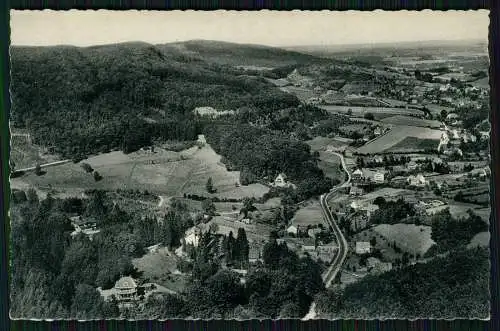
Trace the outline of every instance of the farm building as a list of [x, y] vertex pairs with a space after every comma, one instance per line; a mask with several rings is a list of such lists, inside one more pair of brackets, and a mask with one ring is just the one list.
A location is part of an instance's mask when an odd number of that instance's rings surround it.
[[355, 250], [356, 254], [367, 254], [371, 252], [371, 245], [369, 242], [365, 242], [357, 241], [356, 243]]

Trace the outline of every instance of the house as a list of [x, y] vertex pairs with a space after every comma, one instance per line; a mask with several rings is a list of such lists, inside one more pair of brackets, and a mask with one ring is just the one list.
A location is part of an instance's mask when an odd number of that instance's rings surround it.
[[425, 178], [422, 174], [419, 174], [415, 176], [414, 175], [410, 175], [407, 179], [408, 184], [411, 186], [415, 186], [419, 187], [424, 186], [428, 183], [427, 182]]
[[450, 113], [446, 116], [446, 120], [456, 120], [460, 117], [455, 113]]
[[488, 140], [490, 136], [490, 132], [488, 131], [481, 131], [479, 132], [480, 136], [480, 139], [483, 140]]
[[363, 180], [364, 178], [364, 174], [362, 170], [361, 169], [357, 169], [351, 174], [352, 180]]
[[383, 133], [382, 128], [380, 126], [376, 126], [374, 129], [373, 133], [375, 134], [373, 135], [379, 136]]
[[356, 254], [366, 254], [371, 252], [371, 244], [368, 242], [363, 242], [357, 241], [359, 242], [356, 242], [355, 250]]
[[350, 195], [355, 196], [359, 196], [364, 194], [364, 189], [356, 186], [351, 186], [349, 192]]
[[361, 206], [358, 201], [355, 201], [355, 200], [351, 202], [350, 207], [351, 208], [355, 210], [358, 210]]
[[137, 297], [136, 298], [137, 292], [137, 285], [133, 278], [127, 276], [119, 279], [115, 284], [114, 288], [116, 291], [116, 297], [118, 301], [123, 301], [127, 302], [134, 301]]
[[286, 231], [288, 234], [292, 234], [296, 236], [298, 233], [298, 227], [297, 227], [293, 225], [292, 225], [286, 229]]
[[320, 233], [321, 233], [322, 230], [319, 228], [312, 228], [307, 231], [309, 237], [314, 238]]
[[379, 171], [377, 171], [373, 176], [373, 181], [376, 183], [384, 183], [385, 179], [385, 176], [383, 172]]
[[372, 204], [366, 204], [362, 206], [358, 209], [366, 213], [366, 216], [369, 218], [375, 211], [379, 209], [380, 208], [376, 205]]
[[407, 169], [411, 171], [413, 171], [417, 169], [418, 167], [417, 163], [414, 161], [410, 161], [407, 165]]
[[285, 174], [281, 173], [275, 178], [274, 185], [278, 187], [285, 187], [286, 185], [286, 178], [287, 178]]
[[198, 246], [201, 235], [201, 231], [200, 227], [196, 226], [195, 226], [191, 228], [187, 230], [186, 230], [184, 239], [186, 243], [187, 244], [192, 245], [195, 247], [197, 247]]

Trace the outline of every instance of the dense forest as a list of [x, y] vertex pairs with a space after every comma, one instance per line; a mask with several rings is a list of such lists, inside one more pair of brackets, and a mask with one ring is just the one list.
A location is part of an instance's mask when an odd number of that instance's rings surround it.
[[168, 48], [139, 43], [82, 48], [72, 47], [14, 47], [11, 51], [12, 73], [12, 121], [15, 126], [27, 128], [32, 132], [35, 142], [50, 148], [66, 157], [74, 157], [117, 149], [131, 151], [150, 143], [153, 138], [180, 140], [193, 140], [199, 132], [198, 121], [193, 112], [194, 108], [201, 106], [210, 106], [223, 110], [235, 110], [244, 106], [264, 110], [285, 108], [299, 105], [298, 100], [295, 96], [282, 92], [262, 78], [238, 74], [215, 63], [206, 63], [199, 58], [190, 57], [172, 47]]
[[[11, 312], [14, 317], [45, 318], [52, 315], [61, 318], [113, 318], [124, 316], [132, 318], [171, 317], [183, 317], [206, 318], [241, 316], [258, 317], [301, 317], [306, 313], [315, 295], [324, 288], [320, 266], [308, 257], [300, 258], [284, 244], [278, 245], [273, 237], [264, 248], [263, 257], [264, 262], [250, 268], [244, 284], [240, 282], [239, 275], [221, 267], [221, 255], [225, 262], [240, 266], [248, 264], [248, 242], [244, 229], [239, 229], [236, 237], [219, 235], [211, 231], [205, 232], [198, 247], [188, 245], [184, 248], [192, 259], [177, 267], [191, 275], [186, 288], [179, 294], [159, 294], [149, 297], [143, 306], [120, 312], [116, 301], [104, 301], [96, 288], [110, 289], [121, 276], [141, 277], [140, 272], [133, 267], [131, 260], [144, 254], [144, 248], [159, 242], [171, 249], [186, 245], [181, 239], [185, 230], [200, 220], [193, 219], [184, 203], [175, 200], [161, 222], [156, 222], [154, 218], [130, 215], [113, 203], [104, 191], [89, 192], [90, 197], [84, 200], [75, 198], [57, 199], [49, 195], [40, 201], [35, 191], [31, 189], [26, 192], [20, 191], [13, 192], [12, 225], [12, 253], [15, 257], [12, 270]], [[73, 230], [69, 217], [79, 213], [88, 221], [95, 221], [101, 231], [93, 236], [92, 240], [82, 234], [71, 237]], [[213, 245], [220, 240], [221, 245]]]
[[332, 179], [325, 177], [323, 172], [318, 166], [318, 155], [311, 152], [309, 145], [297, 139], [291, 139], [289, 135], [263, 128], [258, 128], [251, 125], [244, 125], [218, 124], [206, 128], [205, 135], [207, 140], [218, 154], [222, 155], [222, 160], [230, 170], [240, 170], [241, 181], [243, 185], [263, 180], [272, 181], [280, 173], [285, 173], [290, 181], [298, 187], [294, 195], [296, 202], [323, 193], [331, 188], [333, 184]]
[[[51, 316], [75, 316], [78, 312], [78, 317], [107, 316], [108, 309], [115, 311], [117, 307], [108, 307], [111, 303], [104, 303], [95, 288], [111, 288], [122, 275], [136, 275], [137, 271], [133, 267], [130, 259], [142, 256], [146, 247], [160, 242], [168, 247], [177, 247], [181, 245], [180, 239], [187, 228], [193, 225], [193, 220], [184, 204], [175, 201], [161, 223], [150, 217], [145, 218], [129, 215], [111, 202], [104, 191], [91, 192], [89, 199], [84, 200], [75, 198], [55, 199], [50, 194], [40, 202], [35, 191], [31, 189], [26, 192], [17, 191], [13, 194], [12, 221], [12, 254], [16, 257], [13, 262], [11, 302], [13, 316], [36, 318]], [[95, 221], [101, 231], [93, 236], [93, 240], [82, 234], [78, 234], [72, 239], [70, 235], [73, 230], [69, 217], [79, 213], [89, 222]], [[84, 310], [77, 301], [91, 300]]]
[[455, 318], [488, 318], [490, 313], [489, 296], [489, 283], [490, 267], [488, 250], [481, 248], [467, 250], [459, 249], [444, 257], [439, 257], [426, 263], [412, 265], [376, 276], [367, 276], [359, 282], [349, 285], [341, 292], [323, 292], [318, 295], [317, 306], [320, 315], [329, 318], [373, 318], [382, 316], [388, 318], [438, 318], [442, 319]]

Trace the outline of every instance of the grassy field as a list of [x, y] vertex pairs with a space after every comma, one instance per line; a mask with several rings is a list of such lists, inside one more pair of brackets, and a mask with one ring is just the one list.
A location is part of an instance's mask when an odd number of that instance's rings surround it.
[[385, 151], [385, 152], [390, 153], [411, 153], [420, 152], [428, 150], [437, 150], [438, 144], [439, 146], [439, 141], [434, 139], [430, 139], [413, 137], [406, 137], [395, 145]]
[[307, 206], [301, 208], [297, 211], [292, 219], [292, 224], [296, 226], [306, 227], [309, 225], [313, 225], [321, 223], [327, 225], [324, 223], [324, 219], [321, 207], [318, 201], [315, 200], [310, 202]]
[[239, 181], [239, 172], [229, 172], [220, 161], [220, 156], [215, 153], [211, 147], [207, 146], [202, 148], [194, 147], [180, 152], [166, 151], [159, 148], [156, 153], [138, 152], [125, 155], [121, 152], [113, 152], [100, 155], [81, 161], [89, 164], [102, 175], [103, 180], [96, 182], [91, 174], [86, 173], [79, 164], [70, 163], [47, 169], [45, 175], [40, 176], [30, 173], [18, 178], [13, 178], [12, 182], [17, 186], [28, 185], [42, 187], [52, 186], [53, 189], [82, 191], [86, 189], [132, 189], [147, 190], [158, 195], [169, 196], [181, 196], [185, 193], [209, 196], [206, 190], [205, 185], [209, 177], [213, 179], [213, 184], [217, 192], [211, 195], [223, 198], [241, 198], [247, 196], [260, 197], [269, 190], [266, 186], [259, 184], [238, 187], [234, 184]]
[[132, 262], [134, 266], [142, 273], [142, 278], [147, 279], [151, 282], [154, 282], [176, 292], [180, 292], [184, 288], [186, 281], [185, 276], [181, 274], [178, 274], [177, 265], [178, 258], [174, 254], [169, 252], [166, 248], [161, 248], [155, 253], [149, 253], [140, 258], [133, 259]]
[[405, 125], [421, 127], [440, 128], [441, 122], [434, 120], [430, 120], [409, 116], [399, 115], [395, 115], [397, 116], [392, 116], [381, 119], [381, 123], [382, 122], [386, 124], [399, 125]]
[[374, 154], [386, 152], [388, 150], [392, 147], [403, 141], [405, 138], [410, 137], [425, 139], [439, 140], [441, 136], [441, 131], [432, 129], [412, 126], [396, 126], [387, 133], [375, 139], [363, 146], [357, 149], [357, 153], [362, 154]]
[[340, 147], [343, 146], [348, 145], [347, 143], [337, 140], [334, 138], [329, 138], [319, 136], [305, 142], [310, 146], [312, 151], [325, 151], [328, 146]]
[[396, 242], [396, 245], [402, 249], [402, 250], [412, 254], [419, 254], [422, 256], [435, 243], [431, 238], [431, 228], [428, 226], [419, 226], [412, 224], [395, 224], [391, 225], [387, 224], [381, 224], [374, 227], [374, 231], [380, 234], [390, 242]]
[[330, 178], [335, 179], [343, 180], [344, 176], [345, 176], [341, 166], [340, 158], [334, 154], [329, 152], [320, 152], [320, 160], [318, 164], [319, 168], [324, 171], [325, 175]]
[[479, 246], [484, 247], [488, 247], [490, 243], [490, 236], [491, 238], [490, 232], [481, 232], [477, 234], [471, 239], [471, 240], [468, 246], [470, 248], [476, 247]]

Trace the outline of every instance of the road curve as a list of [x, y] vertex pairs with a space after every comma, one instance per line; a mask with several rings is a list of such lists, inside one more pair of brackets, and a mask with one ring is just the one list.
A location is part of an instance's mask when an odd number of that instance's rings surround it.
[[[347, 168], [343, 155], [335, 152], [331, 152], [336, 155], [341, 159], [341, 163], [343, 170], [347, 173], [348, 177], [343, 183], [336, 186], [328, 193], [320, 196], [320, 203], [325, 220], [332, 229], [339, 247], [338, 252], [331, 265], [323, 275], [323, 280], [327, 288], [330, 287], [335, 278], [340, 270], [347, 255], [348, 245], [346, 240], [337, 224], [336, 220], [328, 206], [328, 202], [334, 194], [335, 194], [341, 189], [348, 186], [351, 181], [351, 175]], [[308, 313], [304, 316], [303, 320], [314, 319], [316, 316], [315, 306], [317, 305], [313, 302]]]

